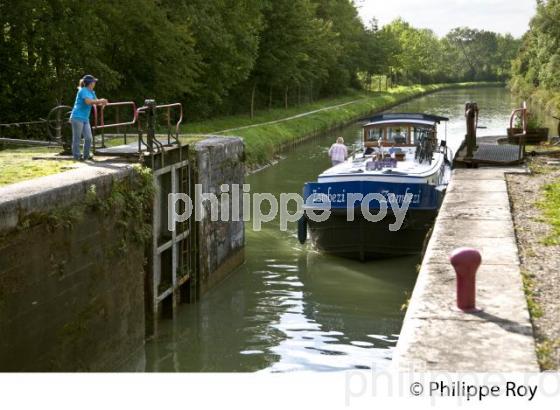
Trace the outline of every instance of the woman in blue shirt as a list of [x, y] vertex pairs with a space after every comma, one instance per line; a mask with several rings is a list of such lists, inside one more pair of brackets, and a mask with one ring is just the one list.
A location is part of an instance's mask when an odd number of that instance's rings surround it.
[[[72, 135], [72, 154], [75, 160], [90, 159], [90, 151], [92, 140], [92, 133], [89, 118], [92, 105], [105, 105], [109, 102], [105, 99], [97, 99], [95, 92], [93, 91], [98, 80], [91, 75], [86, 75], [79, 81], [78, 90], [74, 106], [71, 113]], [[81, 154], [81, 140], [82, 134], [84, 137], [84, 146], [83, 157]]]

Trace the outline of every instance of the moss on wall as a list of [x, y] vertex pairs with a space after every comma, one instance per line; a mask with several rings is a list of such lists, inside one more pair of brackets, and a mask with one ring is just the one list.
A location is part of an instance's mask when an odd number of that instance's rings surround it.
[[[91, 185], [86, 193], [72, 203], [54, 207], [49, 211], [21, 214], [18, 225], [0, 237], [0, 333], [11, 336], [0, 340], [0, 371], [97, 371], [114, 370], [144, 343], [145, 331], [144, 314], [145, 246], [151, 238], [151, 212], [154, 191], [151, 170], [137, 166], [127, 177], [104, 184]], [[97, 192], [96, 186], [100, 186], [103, 192]]]

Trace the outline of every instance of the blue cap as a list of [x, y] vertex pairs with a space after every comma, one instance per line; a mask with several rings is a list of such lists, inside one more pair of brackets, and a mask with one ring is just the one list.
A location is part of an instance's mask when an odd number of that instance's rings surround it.
[[85, 75], [82, 79], [86, 85], [91, 84], [89, 83], [97, 82], [98, 80], [98, 79], [91, 75]]

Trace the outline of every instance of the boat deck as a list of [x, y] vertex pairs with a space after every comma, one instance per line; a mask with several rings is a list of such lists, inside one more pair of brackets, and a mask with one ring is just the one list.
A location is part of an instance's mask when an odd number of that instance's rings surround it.
[[415, 160], [415, 148], [408, 148], [404, 151], [406, 155], [404, 161], [395, 161], [392, 166], [384, 166], [380, 169], [375, 169], [373, 161], [370, 156], [359, 156], [354, 159], [351, 158], [344, 162], [328, 169], [319, 175], [319, 181], [325, 182], [332, 179], [347, 178], [351, 178], [367, 176], [373, 176], [378, 177], [383, 176], [394, 175], [414, 177], [428, 177], [434, 174], [441, 167], [443, 160], [443, 154], [439, 153], [434, 153], [434, 158], [431, 164], [427, 162], [419, 163]]
[[[498, 166], [513, 165], [521, 163], [524, 159], [523, 151], [520, 150], [518, 145], [502, 144], [493, 143], [492, 139], [489, 140], [484, 137], [486, 142], [482, 143], [478, 143], [477, 149], [474, 153], [473, 158], [466, 158], [466, 146], [462, 146], [456, 156], [455, 161], [457, 164], [474, 165], [482, 164], [480, 165]], [[495, 137], [496, 141], [499, 137]]]

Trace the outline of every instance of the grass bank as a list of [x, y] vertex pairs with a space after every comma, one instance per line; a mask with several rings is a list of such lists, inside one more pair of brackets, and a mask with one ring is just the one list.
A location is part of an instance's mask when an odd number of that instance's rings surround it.
[[[341, 97], [326, 99], [285, 109], [280, 108], [257, 111], [253, 119], [246, 115], [219, 117], [197, 122], [187, 123], [181, 127], [185, 144], [196, 140], [198, 136], [210, 134], [228, 136], [239, 136], [244, 139], [246, 148], [246, 157], [248, 168], [254, 168], [269, 163], [285, 146], [293, 144], [306, 138], [346, 124], [360, 117], [376, 111], [380, 111], [415, 97], [445, 89], [470, 87], [495, 86], [500, 84], [480, 82], [474, 83], [443, 84], [404, 86], [396, 87], [386, 92], [377, 92], [369, 93], [352, 91]], [[35, 156], [55, 155], [59, 149], [30, 147], [0, 151], [0, 186], [60, 172], [78, 165], [72, 161], [32, 160]]]
[[387, 92], [378, 92], [367, 94], [363, 92], [355, 92], [342, 98], [323, 100], [313, 104], [308, 104], [285, 110], [279, 109], [259, 112], [252, 121], [246, 116], [235, 116], [218, 118], [203, 122], [189, 124], [183, 127], [183, 131], [189, 133], [205, 133], [221, 135], [233, 135], [242, 137], [245, 141], [247, 164], [250, 168], [268, 163], [285, 146], [293, 144], [310, 136], [318, 134], [346, 124], [360, 117], [376, 111], [380, 111], [418, 96], [437, 91], [450, 88], [460, 88], [480, 86], [495, 86], [501, 84], [480, 82], [478, 83], [464, 83], [404, 86], [396, 87]]

